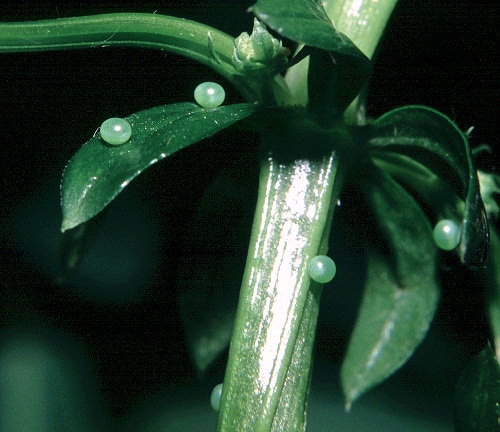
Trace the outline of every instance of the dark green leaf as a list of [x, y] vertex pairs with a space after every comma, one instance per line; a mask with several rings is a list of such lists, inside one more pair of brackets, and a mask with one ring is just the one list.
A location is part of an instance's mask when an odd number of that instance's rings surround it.
[[408, 190], [422, 198], [426, 205], [433, 209], [439, 219], [447, 219], [460, 220], [463, 212], [463, 204], [459, 197], [447, 182], [444, 181], [437, 175], [427, 167], [415, 159], [403, 154], [391, 152], [378, 152], [372, 156], [373, 163], [383, 171], [396, 180]]
[[251, 9], [260, 20], [280, 34], [294, 41], [308, 45], [304, 49], [310, 56], [310, 61], [308, 82], [309, 104], [319, 122], [328, 121], [337, 116], [342, 114], [345, 109], [356, 96], [371, 74], [371, 64], [369, 60], [348, 37], [335, 29], [319, 0], [293, 0], [287, 1], [265, 0], [259, 0]]
[[336, 116], [341, 115], [350, 102], [355, 98], [371, 73], [371, 64], [369, 60], [348, 37], [335, 29], [319, 0], [293, 0], [287, 1], [259, 0], [251, 9], [259, 19], [280, 34], [294, 41], [302, 43], [313, 49], [305, 47], [310, 56], [310, 61], [308, 82], [309, 106], [313, 111], [319, 122], [329, 121]]
[[190, 225], [182, 249], [186, 253], [181, 258], [179, 272], [179, 303], [181, 316], [185, 330], [188, 347], [197, 370], [202, 374], [229, 345], [238, 301], [242, 274], [244, 270], [246, 253], [248, 248], [248, 239], [255, 203], [252, 197], [254, 183], [241, 176], [241, 163], [236, 172], [224, 171], [206, 191]]
[[488, 224], [484, 207], [480, 194], [477, 175], [467, 138], [449, 118], [431, 108], [420, 106], [406, 106], [392, 111], [382, 116], [367, 127], [369, 149], [375, 153], [383, 151], [396, 152], [411, 156], [430, 168], [445, 181], [449, 182], [459, 196], [466, 204], [462, 220], [462, 235], [459, 251], [462, 262], [472, 267], [483, 267], [487, 257], [489, 238]]
[[435, 259], [436, 251], [432, 238], [431, 227], [425, 215], [412, 196], [393, 180], [374, 167], [373, 173], [366, 185], [366, 194], [384, 238], [390, 251], [390, 256], [385, 256], [378, 251], [371, 252], [369, 257], [366, 288], [356, 325], [348, 347], [347, 354], [342, 366], [341, 379], [347, 407], [369, 389], [384, 380], [404, 364], [424, 338], [435, 312], [439, 296], [439, 290], [435, 274]]
[[496, 220], [500, 218], [500, 174], [478, 170], [477, 173], [480, 185], [481, 195], [485, 208], [487, 216], [490, 221]]
[[488, 313], [494, 346], [497, 357], [500, 359], [500, 236], [494, 226], [491, 230], [491, 250], [486, 271], [488, 295], [487, 303], [488, 305]]
[[66, 271], [70, 271], [76, 268], [80, 263], [82, 259], [98, 238], [98, 233], [104, 220], [104, 216], [105, 212], [101, 212], [95, 217], [71, 229], [65, 231], [63, 235], [62, 254], [62, 259], [63, 269]]
[[488, 346], [477, 355], [471, 363], [467, 365], [458, 381], [455, 398], [455, 432], [494, 432], [500, 430], [500, 366], [490, 346]]
[[363, 63], [369, 62], [364, 55], [348, 37], [335, 29], [322, 6], [320, 0], [289, 0], [285, 1], [267, 0], [259, 0], [250, 9], [258, 18], [275, 31], [291, 40], [310, 46], [352, 57]]
[[68, 164], [63, 174], [61, 199], [63, 215], [62, 231], [72, 228], [96, 215], [123, 190], [128, 183], [148, 167], [187, 146], [208, 137], [251, 114], [257, 109], [255, 104], [238, 104], [209, 109], [204, 109], [192, 103], [180, 103], [143, 110], [126, 118], [132, 126], [132, 137], [128, 142], [120, 146], [109, 146], [97, 135], [90, 139], [74, 156]]

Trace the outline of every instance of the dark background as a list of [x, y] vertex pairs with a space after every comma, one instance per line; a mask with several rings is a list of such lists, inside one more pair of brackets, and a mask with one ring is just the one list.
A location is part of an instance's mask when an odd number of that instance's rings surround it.
[[[233, 131], [190, 148], [157, 165], [135, 180], [111, 207], [101, 235], [78, 271], [65, 284], [60, 283], [58, 183], [66, 162], [107, 117], [120, 116], [162, 104], [191, 100], [194, 87], [201, 81], [225, 81], [203, 66], [173, 55], [147, 50], [110, 48], [42, 53], [0, 55], [0, 146], [2, 158], [0, 232], [1, 261], [0, 268], [0, 324], [4, 343], [17, 340], [44, 341], [58, 352], [71, 352], [71, 358], [87, 359], [78, 367], [96, 419], [110, 418], [109, 424], [123, 430], [145, 417], [154, 417], [176, 402], [175, 416], [190, 418], [196, 401], [206, 401], [208, 390], [223, 378], [225, 355], [201, 380], [190, 363], [176, 299], [184, 266], [197, 247], [191, 224], [209, 186], [222, 171], [225, 187], [213, 222], [206, 225], [216, 239], [227, 224], [242, 227], [232, 245], [222, 244], [225, 262], [243, 268], [257, 177], [257, 137]], [[311, 429], [325, 421], [358, 428], [363, 420], [391, 426], [395, 430], [430, 430], [451, 430], [453, 385], [464, 364], [487, 343], [488, 330], [483, 308], [484, 294], [480, 274], [457, 268], [453, 261], [442, 267], [443, 299], [429, 336], [406, 367], [361, 400], [349, 416], [342, 415], [338, 368], [354, 321], [361, 294], [359, 271], [342, 273], [326, 288], [318, 336]], [[474, 125], [471, 145], [489, 144], [495, 150], [497, 145], [498, 43], [498, 2], [471, 0], [400, 1], [390, 23], [374, 69], [368, 108], [369, 115], [375, 117], [405, 103], [429, 105], [452, 118], [463, 131]], [[91, 2], [66, 4], [62, 2], [7, 2], [0, 5], [0, 21], [48, 19], [111, 12], [137, 11], [176, 15], [200, 21], [234, 35], [251, 30], [253, 17], [244, 11], [252, 2], [210, 0], [173, 2]], [[364, 264], [364, 250], [356, 245], [357, 236], [344, 235], [332, 242], [338, 268], [357, 268]], [[344, 196], [337, 223], [353, 228], [359, 211], [357, 197]], [[496, 170], [496, 151], [478, 156], [478, 168]], [[243, 100], [226, 84], [227, 104]], [[170, 430], [184, 430], [181, 424], [168, 423]], [[329, 411], [333, 405], [339, 414]], [[213, 423], [215, 415], [206, 417]]]

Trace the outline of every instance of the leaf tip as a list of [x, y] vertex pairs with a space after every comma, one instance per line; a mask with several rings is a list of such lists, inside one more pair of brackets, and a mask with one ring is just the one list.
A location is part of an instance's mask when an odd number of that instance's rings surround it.
[[60, 229], [61, 233], [65, 233], [66, 231], [76, 227], [76, 226], [80, 224], [77, 222], [76, 224], [73, 220], [69, 220], [68, 218], [63, 218], [63, 220], [61, 224], [61, 228]]
[[352, 401], [350, 400], [346, 400], [344, 408], [344, 411], [347, 413], [349, 413], [351, 409], [352, 405]]

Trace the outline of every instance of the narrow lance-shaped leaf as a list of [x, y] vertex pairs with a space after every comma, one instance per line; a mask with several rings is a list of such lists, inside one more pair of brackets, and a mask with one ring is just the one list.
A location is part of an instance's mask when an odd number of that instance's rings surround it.
[[494, 344], [495, 354], [498, 360], [500, 361], [500, 235], [494, 227], [491, 232], [492, 236], [491, 247], [491, 252], [486, 270], [488, 294], [488, 312], [491, 331]]
[[[500, 361], [500, 236], [496, 226], [493, 222], [490, 226], [490, 251], [485, 272], [487, 288], [487, 300], [490, 326], [491, 330], [496, 358]], [[497, 221], [500, 215], [500, 207], [497, 201], [500, 195], [500, 175], [493, 173], [478, 171], [478, 176], [480, 181], [481, 195], [484, 202], [489, 221]]]
[[355, 400], [372, 387], [384, 380], [404, 364], [424, 338], [435, 312], [439, 296], [439, 290], [435, 277], [435, 259], [436, 251], [432, 239], [431, 227], [425, 215], [413, 198], [398, 184], [375, 167], [366, 188], [366, 193], [390, 252], [390, 256], [386, 256], [378, 251], [372, 251], [369, 258], [366, 287], [358, 318], [349, 344], [347, 354], [342, 366], [341, 379], [348, 409]]
[[272, 29], [288, 39], [328, 51], [336, 52], [356, 58], [361, 62], [369, 61], [364, 55], [348, 37], [335, 29], [319, 0], [289, 0], [285, 2], [272, 0], [259, 0], [250, 9], [256, 16]]
[[[448, 117], [430, 108], [422, 106], [406, 106], [392, 111], [382, 116], [366, 128], [368, 148], [375, 154], [379, 152], [388, 151], [410, 155], [433, 170], [443, 179], [449, 182], [456, 192], [465, 203], [462, 221], [462, 234], [459, 251], [462, 262], [472, 267], [484, 267], [488, 251], [489, 235], [487, 219], [480, 193], [477, 175], [467, 138]], [[426, 187], [425, 183], [420, 185], [421, 189]]]
[[250, 8], [253, 13], [268, 26], [283, 36], [308, 46], [303, 50], [310, 56], [309, 79], [309, 104], [316, 115], [328, 119], [334, 116], [340, 115], [359, 92], [371, 73], [371, 64], [369, 60], [346, 35], [336, 30], [319, 0], [292, 0], [284, 2], [269, 0], [260, 0]]
[[244, 269], [246, 252], [248, 248], [248, 239], [255, 203], [253, 197], [255, 185], [240, 173], [247, 168], [240, 163], [230, 171], [226, 170], [209, 186], [197, 208], [186, 235], [182, 248], [186, 253], [182, 254], [179, 269], [179, 309], [185, 332], [187, 345], [195, 366], [202, 375], [217, 358], [229, 345], [237, 306], [242, 273]]
[[204, 109], [192, 103], [181, 103], [162, 106], [138, 112], [126, 118], [132, 128], [132, 134], [130, 140], [120, 146], [110, 146], [97, 134], [78, 150], [68, 164], [64, 172], [61, 189], [61, 200], [63, 215], [62, 231], [72, 228], [96, 215], [126, 187], [130, 181], [148, 167], [181, 149], [208, 137], [253, 113], [258, 107], [254, 104], [238, 104], [209, 109]]
[[92, 247], [99, 236], [99, 232], [105, 219], [106, 210], [102, 211], [95, 217], [71, 229], [66, 230], [63, 234], [61, 249], [61, 261], [63, 269], [63, 272], [68, 272], [77, 268], [83, 258]]
[[418, 195], [425, 203], [429, 208], [433, 209], [436, 215], [441, 219], [450, 219], [459, 221], [463, 213], [463, 204], [460, 198], [447, 182], [420, 162], [409, 156], [392, 152], [379, 152], [372, 157], [372, 162], [379, 168], [403, 186], [409, 191]]
[[455, 432], [461, 432], [478, 431], [491, 432], [498, 431], [500, 423], [500, 366], [490, 346], [488, 346], [476, 356], [471, 363], [466, 366], [458, 382], [455, 397]]

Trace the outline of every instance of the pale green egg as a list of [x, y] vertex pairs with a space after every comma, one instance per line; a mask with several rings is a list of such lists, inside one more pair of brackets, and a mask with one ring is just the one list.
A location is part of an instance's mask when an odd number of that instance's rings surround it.
[[332, 280], [336, 273], [336, 266], [334, 262], [329, 256], [320, 255], [313, 258], [310, 262], [308, 269], [309, 276], [315, 281], [319, 283], [327, 283]]
[[132, 129], [130, 124], [127, 120], [120, 118], [110, 118], [103, 122], [100, 128], [100, 134], [102, 139], [107, 143], [113, 145], [121, 145], [127, 142], [130, 138], [132, 134]]
[[433, 236], [435, 244], [441, 249], [446, 250], [452, 250], [456, 248], [460, 242], [461, 236], [461, 231], [459, 225], [455, 221], [447, 219], [443, 219], [438, 222], [435, 227], [433, 231]]
[[224, 102], [225, 96], [225, 92], [222, 86], [216, 83], [212, 82], [204, 82], [197, 86], [194, 92], [194, 97], [196, 102], [203, 108], [214, 108], [220, 106]]
[[211, 393], [210, 400], [211, 405], [214, 410], [214, 411], [218, 412], [220, 407], [221, 395], [222, 395], [223, 383], [216, 385], [213, 389]]

